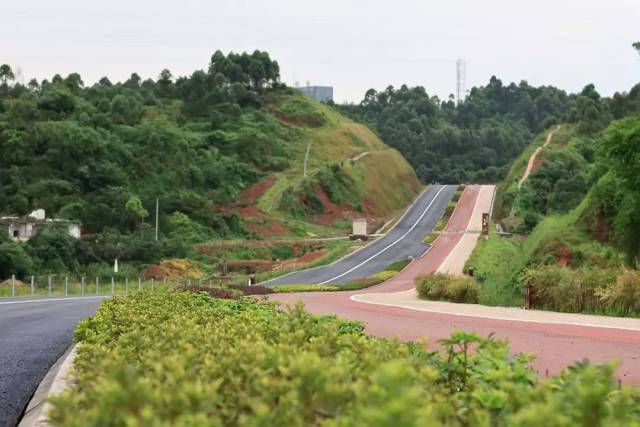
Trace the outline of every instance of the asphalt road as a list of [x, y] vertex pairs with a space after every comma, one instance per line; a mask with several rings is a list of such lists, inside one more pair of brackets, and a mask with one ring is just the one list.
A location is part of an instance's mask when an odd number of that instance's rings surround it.
[[430, 232], [441, 217], [457, 186], [432, 185], [417, 199], [394, 228], [383, 237], [375, 241], [364, 248], [330, 265], [292, 273], [263, 283], [268, 286], [287, 284], [345, 284], [352, 280], [367, 277], [384, 270], [392, 262], [423, 255], [428, 246], [423, 243], [424, 236]]
[[103, 298], [86, 297], [82, 298], [26, 299], [0, 299], [0, 426], [15, 426], [31, 397], [49, 369], [71, 344], [74, 330], [79, 321], [93, 314]]
[[[587, 358], [596, 363], [602, 363], [613, 360], [619, 361], [620, 365], [615, 376], [624, 383], [640, 384], [640, 331], [607, 327], [596, 327], [591, 316], [584, 315], [584, 321], [573, 324], [554, 323], [553, 317], [556, 313], [549, 313], [548, 319], [543, 312], [539, 312], [545, 322], [526, 320], [525, 315], [517, 320], [500, 318], [500, 307], [494, 308], [498, 313], [480, 314], [476, 311], [462, 315], [428, 308], [424, 311], [395, 305], [394, 298], [400, 294], [412, 291], [416, 277], [437, 271], [453, 252], [463, 236], [462, 232], [468, 228], [480, 193], [480, 186], [467, 186], [445, 230], [425, 256], [415, 260], [396, 276], [382, 284], [361, 290], [342, 292], [317, 292], [272, 294], [268, 298], [292, 305], [302, 300], [308, 312], [319, 315], [333, 314], [345, 319], [363, 321], [366, 325], [365, 332], [376, 337], [393, 338], [409, 341], [427, 339], [431, 349], [438, 349], [438, 340], [448, 338], [452, 332], [461, 330], [476, 333], [482, 336], [495, 335], [498, 339], [508, 339], [513, 353], [529, 353], [537, 356], [531, 365], [541, 374], [556, 374], [574, 362]], [[378, 299], [375, 304], [367, 295]], [[493, 307], [485, 307], [486, 311], [491, 311]]]

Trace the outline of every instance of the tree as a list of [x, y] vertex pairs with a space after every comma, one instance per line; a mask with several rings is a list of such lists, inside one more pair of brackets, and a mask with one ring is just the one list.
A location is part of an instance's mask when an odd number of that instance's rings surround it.
[[130, 223], [134, 226], [140, 226], [144, 220], [149, 214], [142, 204], [141, 199], [137, 196], [131, 196], [128, 200], [125, 205], [125, 210], [128, 215]]
[[11, 275], [15, 275], [19, 278], [23, 278], [33, 271], [33, 263], [30, 257], [26, 254], [21, 245], [10, 241], [0, 243], [0, 281], [10, 277]]
[[0, 65], [0, 81], [1, 81], [3, 85], [7, 85], [9, 81], [13, 81], [15, 78], [15, 76], [11, 68], [8, 64], [4, 64]]

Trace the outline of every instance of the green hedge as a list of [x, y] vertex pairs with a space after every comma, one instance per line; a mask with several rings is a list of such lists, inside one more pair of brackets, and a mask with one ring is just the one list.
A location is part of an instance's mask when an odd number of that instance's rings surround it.
[[563, 372], [561, 376], [539, 382], [529, 364], [531, 357], [524, 355], [510, 356], [506, 342], [458, 332], [442, 342], [441, 354], [428, 352], [421, 343], [405, 343], [366, 336], [360, 323], [341, 320], [333, 316], [314, 317], [298, 307], [287, 313], [262, 300], [216, 300], [205, 295], [167, 292], [115, 298], [102, 303], [95, 316], [80, 323], [75, 334], [80, 342], [74, 366], [75, 379], [70, 390], [52, 399], [51, 421], [58, 426], [365, 426], [452, 426], [629, 425], [640, 418], [640, 395], [638, 389], [617, 390], [610, 365], [596, 366], [584, 362]]
[[459, 303], [479, 303], [481, 299], [484, 295], [484, 291], [479, 283], [477, 283], [474, 279], [467, 277], [450, 276], [445, 274], [433, 274], [416, 279], [416, 289], [421, 297], [432, 300], [442, 300]]

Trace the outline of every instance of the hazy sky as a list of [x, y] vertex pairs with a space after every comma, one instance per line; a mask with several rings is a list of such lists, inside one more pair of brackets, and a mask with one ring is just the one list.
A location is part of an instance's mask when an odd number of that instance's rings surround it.
[[366, 1], [332, 0], [316, 1], [292, 0], [256, 1], [240, 0], [182, 1], [110, 0], [97, 2], [84, 0], [2, 0], [0, 7], [0, 62], [20, 67], [25, 78], [49, 78], [56, 73], [79, 72], [86, 83], [93, 83], [105, 74], [113, 81], [124, 80], [134, 71], [144, 77], [156, 77], [161, 69], [168, 68], [176, 75], [190, 74], [193, 70], [205, 67], [215, 49], [239, 51], [267, 50], [280, 63], [282, 80], [291, 85], [294, 80], [334, 86], [336, 101], [359, 101], [368, 88], [382, 89], [388, 85], [423, 85], [429, 93], [444, 97], [455, 91], [455, 60], [460, 57], [467, 61], [467, 87], [486, 83], [493, 73], [506, 82], [526, 80], [535, 85], [551, 84], [573, 92], [593, 81], [603, 95], [625, 90], [640, 81], [640, 56], [629, 46], [640, 39], [640, 0], [372, 0]]

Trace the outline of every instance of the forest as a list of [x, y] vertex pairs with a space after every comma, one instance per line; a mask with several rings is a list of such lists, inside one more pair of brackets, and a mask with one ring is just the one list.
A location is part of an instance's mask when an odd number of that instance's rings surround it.
[[[43, 207], [48, 216], [78, 221], [90, 239], [75, 240], [55, 227], [48, 227], [23, 245], [13, 244], [3, 232], [0, 238], [0, 276], [37, 271], [70, 271], [81, 265], [117, 258], [148, 262], [168, 256], [181, 257], [189, 252], [194, 239], [220, 238], [245, 235], [237, 215], [214, 212], [214, 205], [234, 200], [240, 191], [268, 172], [285, 168], [289, 160], [285, 142], [289, 131], [260, 109], [273, 95], [287, 90], [279, 81], [279, 65], [265, 52], [223, 54], [219, 50], [212, 55], [208, 69], [195, 71], [191, 76], [175, 78], [167, 68], [155, 79], [143, 80], [134, 72], [127, 81], [115, 84], [105, 77], [95, 84], [86, 87], [80, 75], [74, 73], [64, 77], [56, 75], [50, 80], [31, 80], [25, 85], [15, 81], [11, 67], [0, 66], [0, 213], [22, 215]], [[155, 213], [155, 200], [160, 197], [161, 238], [156, 242], [149, 216]]]
[[423, 182], [428, 183], [495, 182], [503, 179], [511, 163], [538, 133], [552, 125], [565, 122], [579, 123], [581, 133], [592, 134], [604, 128], [611, 119], [622, 117], [637, 101], [639, 88], [635, 88], [627, 95], [617, 93], [611, 98], [601, 98], [593, 85], [588, 85], [578, 94], [570, 94], [551, 86], [534, 87], [525, 82], [505, 84], [494, 75], [486, 86], [472, 88], [464, 100], [456, 105], [452, 95], [447, 101], [429, 95], [423, 87], [409, 87], [402, 85], [398, 90], [391, 86], [382, 91], [368, 90], [360, 104], [346, 104], [339, 107], [344, 113], [367, 124], [378, 133], [387, 144], [399, 150], [410, 162]]

